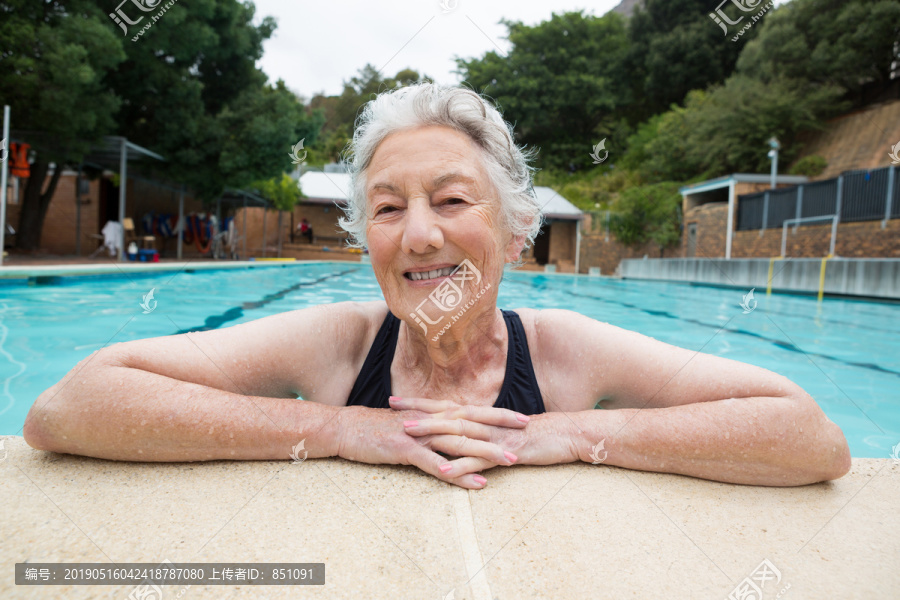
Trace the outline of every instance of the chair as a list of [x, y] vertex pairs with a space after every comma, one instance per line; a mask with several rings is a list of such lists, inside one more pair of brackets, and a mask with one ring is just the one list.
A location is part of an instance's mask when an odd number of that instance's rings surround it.
[[155, 249], [155, 236], [150, 235], [146, 236], [140, 236], [136, 233], [133, 219], [129, 218], [124, 218], [123, 220], [125, 239], [125, 244], [127, 249], [128, 244], [133, 241], [137, 243], [140, 249]]

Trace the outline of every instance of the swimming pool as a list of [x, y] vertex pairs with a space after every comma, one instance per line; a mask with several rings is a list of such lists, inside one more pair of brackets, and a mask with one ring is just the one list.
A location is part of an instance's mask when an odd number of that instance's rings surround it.
[[[827, 298], [820, 304], [807, 296], [756, 293], [757, 307], [746, 315], [740, 305], [745, 290], [581, 276], [535, 274], [511, 271], [506, 273], [499, 292], [500, 307], [564, 308], [683, 347], [754, 364], [784, 374], [807, 390], [846, 434], [853, 457], [889, 458], [892, 446], [900, 443], [900, 308], [892, 304]], [[113, 276], [50, 277], [26, 284], [0, 280], [0, 435], [20, 435], [26, 413], [38, 395], [93, 351], [111, 343], [231, 325], [298, 308], [346, 300], [367, 301], [383, 298], [370, 266], [356, 263], [314, 263], [227, 270], [194, 270], [124, 274]], [[140, 306], [151, 288], [155, 296], [144, 305], [150, 312]]]

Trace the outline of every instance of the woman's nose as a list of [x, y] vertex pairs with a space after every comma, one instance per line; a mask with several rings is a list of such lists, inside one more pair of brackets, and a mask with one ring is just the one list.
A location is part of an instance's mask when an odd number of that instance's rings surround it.
[[432, 208], [428, 200], [409, 201], [405, 220], [402, 241], [403, 252], [421, 254], [440, 249], [443, 245], [443, 234], [438, 222], [438, 217]]

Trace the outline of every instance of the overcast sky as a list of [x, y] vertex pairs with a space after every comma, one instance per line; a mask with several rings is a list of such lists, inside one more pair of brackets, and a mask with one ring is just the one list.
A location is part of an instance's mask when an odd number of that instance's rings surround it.
[[275, 17], [278, 23], [277, 31], [264, 45], [265, 54], [258, 64], [273, 82], [280, 78], [294, 91], [308, 98], [320, 91], [332, 96], [341, 92], [343, 83], [367, 63], [373, 64], [387, 76], [394, 76], [399, 70], [409, 67], [442, 83], [458, 83], [453, 57], [478, 58], [490, 49], [507, 51], [506, 28], [498, 23], [503, 19], [535, 24], [549, 19], [552, 14], [583, 9], [586, 14], [601, 16], [618, 4], [618, 0], [443, 0], [451, 10], [442, 12], [441, 0], [325, 0], [300, 2], [288, 0], [255, 0], [257, 23], [265, 16]]

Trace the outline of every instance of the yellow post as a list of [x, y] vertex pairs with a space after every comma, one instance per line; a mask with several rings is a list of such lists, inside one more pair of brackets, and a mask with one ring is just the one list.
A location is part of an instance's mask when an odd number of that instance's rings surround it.
[[826, 270], [826, 265], [828, 260], [834, 256], [830, 254], [822, 259], [820, 273], [820, 277], [818, 295], [818, 301], [821, 302], [823, 298], [825, 276]]

